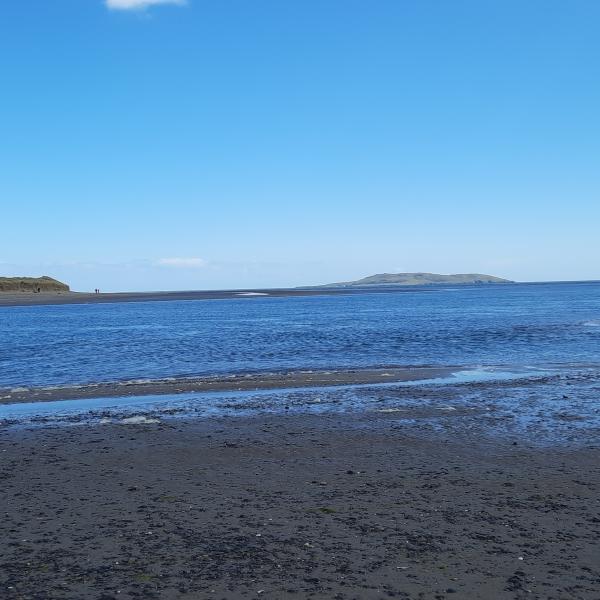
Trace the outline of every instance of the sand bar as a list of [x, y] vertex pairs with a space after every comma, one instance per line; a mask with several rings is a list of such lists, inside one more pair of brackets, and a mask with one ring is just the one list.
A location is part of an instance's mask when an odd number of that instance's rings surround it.
[[175, 378], [156, 380], [135, 380], [124, 382], [111, 382], [64, 386], [32, 388], [21, 387], [0, 389], [0, 404], [94, 398], [173, 394], [194, 392], [259, 390], [332, 386], [426, 380], [450, 376], [458, 368], [420, 367], [393, 367], [389, 368], [315, 371], [296, 371], [280, 373], [258, 373], [197, 377]]
[[137, 292], [103, 293], [98, 294], [78, 292], [44, 293], [0, 293], [0, 306], [22, 306], [105, 303], [198, 300], [234, 299], [247, 301], [267, 298], [348, 295], [371, 293], [419, 293], [435, 291], [433, 287], [427, 288], [423, 286], [418, 288], [414, 286], [402, 287], [342, 289], [330, 289], [326, 288], [312, 289], [293, 288], [289, 289], [252, 289], [193, 291], [158, 292]]

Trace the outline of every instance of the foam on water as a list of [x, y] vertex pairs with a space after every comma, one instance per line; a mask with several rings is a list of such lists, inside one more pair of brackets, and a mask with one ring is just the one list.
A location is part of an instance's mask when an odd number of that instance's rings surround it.
[[600, 327], [600, 319], [596, 320], [592, 320], [584, 322], [583, 325], [587, 327]]

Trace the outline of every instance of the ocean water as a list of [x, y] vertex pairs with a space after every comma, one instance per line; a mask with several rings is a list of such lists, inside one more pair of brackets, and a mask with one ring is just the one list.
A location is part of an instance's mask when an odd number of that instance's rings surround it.
[[548, 369], [564, 374], [577, 369], [596, 371], [600, 366], [600, 283], [560, 283], [432, 288], [387, 293], [297, 297], [250, 297], [231, 300], [216, 300], [12, 307], [0, 307], [0, 388], [65, 385], [143, 379], [299, 369], [324, 369], [416, 365], [456, 366], [460, 368], [493, 367], [501, 370]]

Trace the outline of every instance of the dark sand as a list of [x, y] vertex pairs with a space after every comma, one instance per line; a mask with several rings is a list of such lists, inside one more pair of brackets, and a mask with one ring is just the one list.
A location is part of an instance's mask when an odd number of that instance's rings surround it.
[[140, 380], [124, 382], [112, 382], [72, 386], [56, 386], [45, 388], [0, 388], [0, 405], [6, 404], [92, 398], [122, 397], [152, 395], [156, 396], [194, 392], [237, 391], [280, 389], [386, 383], [427, 380], [451, 375], [458, 368], [422, 367], [392, 367], [386, 368], [315, 371], [317, 370], [273, 373], [262, 373], [164, 379], [160, 380]]
[[235, 417], [200, 420], [172, 420], [153, 425], [82, 425], [57, 428], [0, 430], [1, 531], [0, 597], [10, 599], [88, 599], [153, 598], [168, 599], [309, 598], [338, 599], [405, 598], [423, 599], [464, 598], [600, 599], [600, 450], [596, 448], [532, 448], [500, 439], [493, 442], [474, 426], [468, 438], [457, 436], [451, 425], [434, 435], [418, 427], [405, 427], [396, 415], [368, 412], [354, 414]]
[[82, 292], [39, 293], [14, 293], [0, 292], [0, 306], [58, 305], [65, 304], [78, 304], [161, 301], [202, 300], [229, 299], [251, 299], [271, 297], [289, 297], [345, 295], [372, 293], [390, 293], [435, 291], [431, 288], [410, 286], [404, 287], [400, 286], [392, 287], [358, 288], [354, 289], [342, 288], [302, 288], [219, 290], [196, 291], [152, 292], [128, 292], [95, 294]]

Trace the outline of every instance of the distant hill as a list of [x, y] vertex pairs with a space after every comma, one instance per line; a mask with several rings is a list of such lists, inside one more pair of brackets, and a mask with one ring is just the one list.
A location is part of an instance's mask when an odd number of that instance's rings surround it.
[[473, 284], [514, 283], [509, 280], [493, 276], [482, 274], [453, 274], [445, 275], [430, 273], [386, 273], [369, 276], [355, 281], [333, 283], [317, 287], [350, 287], [399, 285], [410, 286], [444, 284], [450, 284], [454, 285]]
[[0, 277], [0, 292], [18, 293], [23, 292], [29, 293], [60, 292], [70, 292], [69, 286], [59, 281], [47, 276], [43, 276], [38, 278], [26, 277]]

